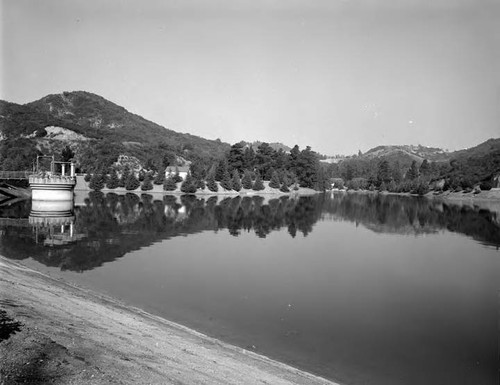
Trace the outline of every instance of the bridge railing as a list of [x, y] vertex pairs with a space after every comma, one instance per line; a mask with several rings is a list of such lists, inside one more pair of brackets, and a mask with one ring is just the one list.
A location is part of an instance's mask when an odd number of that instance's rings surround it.
[[0, 171], [0, 179], [28, 179], [29, 175], [31, 175], [33, 171]]

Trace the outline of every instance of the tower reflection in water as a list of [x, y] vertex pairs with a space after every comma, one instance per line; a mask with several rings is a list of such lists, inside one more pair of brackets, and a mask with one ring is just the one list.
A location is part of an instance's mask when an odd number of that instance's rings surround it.
[[67, 244], [76, 241], [78, 237], [75, 235], [74, 228], [75, 217], [73, 211], [73, 200], [57, 201], [49, 201], [33, 200], [31, 211], [29, 217], [29, 222], [33, 229], [35, 240], [37, 244], [42, 243], [47, 246], [54, 246]]

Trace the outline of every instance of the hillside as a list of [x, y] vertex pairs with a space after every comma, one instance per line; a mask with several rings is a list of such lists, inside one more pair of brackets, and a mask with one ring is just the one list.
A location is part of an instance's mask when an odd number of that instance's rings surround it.
[[429, 161], [445, 161], [449, 159], [449, 154], [445, 151], [443, 149], [418, 145], [387, 145], [383, 146], [378, 146], [369, 150], [360, 156], [370, 159], [375, 158], [390, 158], [387, 160], [397, 160], [399, 158], [403, 160], [402, 164], [406, 160], [415, 160], [420, 163], [425, 159]]
[[461, 180], [471, 184], [477, 181], [486, 181], [491, 186], [498, 184], [492, 180], [500, 175], [500, 138], [495, 139], [490, 139], [474, 147], [467, 149], [454, 152], [450, 154], [450, 167], [448, 171], [441, 176], [454, 181]]
[[500, 149], [500, 138], [494, 139], [492, 138], [474, 147], [457, 151], [449, 153], [450, 159], [460, 159], [474, 157], [482, 157], [490, 155], [499, 151]]
[[46, 96], [36, 101], [23, 105], [0, 101], [0, 141], [8, 141], [20, 148], [19, 141], [23, 141], [23, 146], [30, 144], [39, 150], [56, 151], [67, 145], [76, 147], [86, 141], [111, 144], [118, 152], [135, 156], [145, 162], [151, 154], [151, 148], [161, 147], [173, 154], [188, 159], [198, 156], [207, 157], [217, 157], [229, 149], [229, 145], [218, 140], [208, 140], [194, 135], [179, 133], [147, 120], [97, 95], [82, 91], [76, 91]]

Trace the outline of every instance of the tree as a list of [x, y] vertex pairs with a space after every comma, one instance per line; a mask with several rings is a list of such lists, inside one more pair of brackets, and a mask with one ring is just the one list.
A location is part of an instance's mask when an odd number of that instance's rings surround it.
[[165, 191], [173, 191], [177, 189], [177, 185], [173, 178], [174, 177], [167, 177], [165, 181], [163, 187]]
[[257, 149], [256, 156], [256, 163], [257, 169], [261, 175], [264, 180], [269, 180], [271, 177], [271, 169], [273, 166], [273, 162], [275, 151], [269, 144], [264, 142], [259, 145]]
[[277, 150], [279, 151], [275, 151], [273, 161], [273, 167], [278, 170], [287, 168], [289, 165], [289, 157], [286, 152], [282, 149], [281, 148]]
[[231, 190], [232, 188], [232, 181], [229, 173], [227, 169], [226, 169], [220, 182], [221, 187], [222, 187], [226, 190]]
[[174, 182], [179, 183], [177, 182], [181, 182], [183, 181], [182, 177], [180, 177], [179, 169], [178, 166], [176, 166], [175, 171], [175, 173], [173, 177]]
[[215, 175], [214, 176], [216, 181], [222, 181], [224, 177], [228, 172], [228, 167], [226, 158], [222, 158], [218, 163], [215, 171]]
[[149, 172], [145, 174], [142, 184], [141, 189], [143, 191], [148, 191], [153, 189], [152, 178], [150, 173]]
[[242, 187], [242, 186], [238, 170], [235, 168], [234, 170], [233, 168], [232, 183], [232, 189], [236, 191], [240, 191]]
[[117, 174], [116, 169], [112, 168], [110, 171], [110, 176], [108, 179], [106, 186], [109, 189], [114, 189], [118, 187], [119, 185], [119, 179]]
[[280, 191], [283, 192], [290, 192], [290, 191], [286, 183], [283, 183], [280, 188]]
[[399, 161], [395, 161], [391, 168], [391, 174], [392, 178], [396, 184], [398, 184], [403, 180], [403, 176], [401, 168]]
[[244, 172], [243, 179], [242, 177], [241, 184], [242, 182], [242, 187], [246, 189], [251, 189], [253, 184], [251, 172], [250, 171], [246, 169]]
[[188, 194], [194, 194], [197, 190], [197, 180], [193, 178], [191, 174], [189, 172], [181, 185], [181, 191]]
[[[171, 165], [175, 164], [176, 160], [176, 156], [174, 152], [170, 151], [166, 151], [163, 155], [162, 160], [161, 162], [163, 167], [165, 168]], [[161, 149], [161, 144], [160, 147]]]
[[121, 178], [120, 178], [118, 187], [126, 187], [126, 184], [128, 179], [130, 175], [130, 171], [128, 167], [125, 167], [122, 172]]
[[382, 183], [387, 184], [392, 180], [391, 171], [390, 169], [389, 162], [385, 159], [380, 162], [378, 166], [377, 177], [377, 181], [380, 186]]
[[296, 173], [299, 183], [300, 187], [314, 188], [317, 181], [317, 172], [319, 165], [319, 161], [317, 157], [313, 152], [309, 146], [307, 146], [306, 149], [302, 150], [298, 158], [297, 163]]
[[318, 161], [316, 175], [315, 189], [318, 191], [324, 191], [328, 188], [327, 184], [327, 180], [325, 176], [325, 173], [324, 168]]
[[263, 183], [259, 172], [257, 172], [255, 180], [252, 188], [254, 189], [252, 190], [259, 191], [264, 190], [265, 187]]
[[165, 170], [164, 168], [160, 168], [155, 177], [153, 183], [156, 185], [160, 185], [164, 184], [165, 180]]
[[215, 170], [211, 169], [213, 170], [209, 171], [207, 178], [206, 183], [208, 189], [213, 192], [217, 192], [218, 190], [218, 185], [216, 181], [215, 180]]
[[409, 169], [406, 174], [405, 179], [410, 181], [415, 179], [418, 178], [418, 169], [417, 164], [415, 160], [413, 160]]
[[291, 149], [289, 159], [289, 166], [290, 170], [294, 172], [296, 175], [296, 169], [298, 165], [298, 159], [300, 154], [300, 150], [298, 145], [296, 145]]
[[73, 150], [67, 145], [68, 146], [65, 146], [61, 152], [61, 161], [66, 162], [68, 162], [74, 158], [75, 154]]
[[189, 170], [194, 179], [200, 180], [205, 179], [207, 175], [207, 166], [208, 160], [201, 157], [197, 157], [191, 162]]
[[244, 157], [244, 153], [243, 144], [240, 142], [232, 145], [227, 160], [228, 170], [231, 174], [236, 169], [240, 175], [243, 171]]
[[135, 173], [131, 172], [133, 173], [130, 173], [126, 181], [125, 185], [125, 189], [129, 191], [134, 190], [135, 190], [140, 187], [140, 183], [136, 176], [135, 177]]
[[105, 184], [104, 176], [101, 173], [97, 172], [92, 175], [92, 176], [89, 183], [89, 188], [96, 191], [101, 191]]
[[280, 182], [279, 175], [277, 171], [273, 169], [271, 178], [269, 183], [269, 187], [274, 188], [280, 188]]
[[251, 146], [246, 148], [245, 148], [243, 156], [243, 169], [253, 170], [255, 166], [255, 153], [252, 147]]
[[431, 172], [431, 168], [429, 163], [427, 159], [424, 159], [419, 169], [420, 175], [426, 177], [430, 176]]

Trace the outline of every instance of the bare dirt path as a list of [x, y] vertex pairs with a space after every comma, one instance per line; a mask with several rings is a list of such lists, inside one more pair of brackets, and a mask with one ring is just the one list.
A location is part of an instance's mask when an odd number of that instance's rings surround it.
[[135, 308], [128, 307], [113, 299], [47, 276], [0, 257], [0, 308], [12, 319], [22, 324], [21, 329], [0, 343], [0, 384], [30, 383], [35, 384], [164, 384], [332, 384], [334, 383], [237, 347], [229, 345]]

